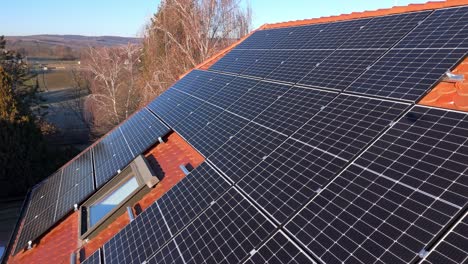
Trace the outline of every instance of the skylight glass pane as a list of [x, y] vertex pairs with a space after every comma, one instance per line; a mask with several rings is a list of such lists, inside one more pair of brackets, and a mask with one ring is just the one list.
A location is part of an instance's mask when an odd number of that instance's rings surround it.
[[89, 213], [90, 221], [90, 225], [93, 226], [101, 219], [118, 205], [124, 200], [133, 192], [139, 187], [138, 183], [135, 177], [132, 177], [118, 188], [90, 207]]

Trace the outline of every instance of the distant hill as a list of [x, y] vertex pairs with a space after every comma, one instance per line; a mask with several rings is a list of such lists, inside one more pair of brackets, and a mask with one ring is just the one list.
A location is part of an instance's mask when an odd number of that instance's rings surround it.
[[110, 36], [92, 36], [70, 35], [33, 35], [29, 36], [6, 36], [7, 44], [7, 49], [15, 50], [26, 56], [32, 57], [51, 58], [58, 58], [69, 59], [78, 58], [83, 48], [86, 48], [90, 46], [97, 47], [105, 46], [108, 47], [123, 45], [130, 43], [136, 44], [141, 43], [141, 39], [137, 38]]

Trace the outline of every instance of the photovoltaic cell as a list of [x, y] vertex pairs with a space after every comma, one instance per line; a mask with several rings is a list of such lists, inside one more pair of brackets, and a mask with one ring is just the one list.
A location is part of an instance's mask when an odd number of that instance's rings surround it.
[[144, 211], [112, 238], [103, 246], [104, 258], [104, 263], [121, 263], [125, 264], [136, 263], [142, 263], [161, 248], [165, 243], [165, 242], [170, 240], [171, 235], [158, 208], [153, 204]]
[[359, 19], [355, 20], [352, 20], [341, 22], [328, 23], [325, 28], [321, 31], [314, 37], [309, 40], [301, 49], [337, 49], [342, 45], [351, 37], [369, 22], [372, 19]]
[[176, 234], [181, 230], [207, 208], [212, 202], [217, 200], [224, 192], [228, 190], [230, 186], [211, 166], [206, 163], [202, 163], [188, 175], [156, 202], [156, 203], [164, 217], [166, 223], [172, 234]]
[[382, 55], [386, 50], [336, 50], [319, 64], [319, 65], [311, 70], [303, 79], [298, 82], [300, 84], [333, 89], [340, 90], [346, 89], [350, 84]]
[[97, 251], [96, 251], [92, 254], [86, 259], [83, 261], [79, 263], [83, 264], [101, 264], [101, 252], [99, 248]]
[[468, 205], [468, 162], [468, 115], [463, 113], [419, 106], [415, 107], [399, 121], [354, 162], [359, 165], [404, 184], [460, 207]]
[[246, 126], [249, 121], [226, 111], [223, 111], [221, 114], [211, 121], [202, 129], [196, 132], [190, 139], [190, 143], [202, 154], [206, 157], [210, 156], [213, 153], [220, 147], [229, 140], [230, 137], [233, 136], [245, 126]]
[[346, 161], [326, 153], [322, 151], [291, 139], [288, 139], [277, 149], [251, 171], [241, 178], [237, 185], [280, 223], [283, 223], [304, 205], [346, 165]]
[[252, 88], [235, 102], [234, 104], [230, 106], [227, 110], [246, 118], [252, 120], [271, 104], [281, 96], [286, 93], [291, 86], [275, 83], [262, 81]]
[[214, 153], [209, 158], [210, 161], [232, 180], [236, 182], [260, 162], [265, 157], [271, 153], [274, 149], [286, 139], [286, 136], [282, 135], [254, 123], [250, 123], [241, 130]]
[[214, 73], [212, 73], [211, 78], [207, 79], [204, 83], [200, 84], [198, 89], [196, 90], [191, 91], [190, 94], [193, 95], [202, 100], [207, 100], [219, 91], [233, 79], [236, 77], [229, 75]]
[[328, 50], [297, 50], [292, 53], [290, 57], [286, 60], [281, 62], [279, 66], [270, 73], [266, 78], [285, 82], [296, 83], [302, 79], [314, 68], [335, 50]]
[[422, 12], [417, 12], [393, 15], [378, 17], [376, 17], [369, 21], [364, 27], [349, 38], [344, 44], [340, 46], [340, 50], [345, 48], [350, 49], [366, 48], [368, 49], [375, 48], [381, 48], [386, 49], [390, 48], [394, 45], [428, 16], [433, 11], [424, 11]]
[[[243, 72], [249, 67], [253, 64], [255, 63], [255, 61], [262, 57], [267, 51], [268, 50], [243, 50], [231, 63], [227, 63], [226, 67], [223, 70], [224, 72], [235, 73], [239, 74]], [[213, 64], [216, 65], [217, 63]]]
[[210, 70], [217, 71], [223, 71], [227, 66], [237, 62], [239, 57], [240, 57], [245, 50], [233, 49], [222, 57], [217, 61], [210, 67]]
[[468, 8], [466, 5], [465, 7], [453, 8], [436, 10], [420, 25], [412, 32], [405, 37], [395, 48], [408, 48], [412, 49], [416, 48], [421, 49], [438, 49], [445, 48], [454, 49], [458, 48], [466, 50], [468, 49], [468, 32], [466, 29], [466, 22], [468, 19]]
[[119, 170], [121, 170], [129, 164], [129, 163], [135, 156], [131, 151], [122, 134], [119, 127], [111, 132], [100, 141], [97, 145], [93, 147], [94, 154], [95, 170], [95, 175], [96, 179], [97, 187], [100, 187], [118, 173]]
[[323, 107], [332, 101], [337, 94], [337, 93], [318, 90], [309, 88], [294, 87], [290, 89], [277, 100], [269, 106], [259, 115], [254, 120], [254, 121], [289, 136], [299, 129]]
[[83, 178], [80, 182], [75, 183], [73, 187], [69, 189], [60, 189], [60, 195], [58, 198], [57, 208], [56, 210], [55, 219], [58, 220], [62, 218], [62, 217], [66, 215], [74, 209], [74, 204], [78, 205], [82, 202], [94, 192], [94, 184], [93, 179], [91, 174], [91, 177], [87, 177]]
[[415, 101], [423, 95], [449, 70], [464, 56], [466, 52], [462, 50], [455, 50], [445, 49], [435, 50], [431, 49], [405, 50], [397, 50], [393, 49], [388, 52], [350, 85], [345, 91], [412, 101]]
[[218, 116], [223, 110], [222, 109], [207, 103], [204, 103], [198, 108], [189, 113], [186, 118], [181, 121], [178, 125], [173, 128], [187, 140], [190, 142], [190, 138]]
[[158, 137], [161, 137], [167, 134], [171, 130], [165, 125], [157, 118], [147, 109], [143, 108], [124, 123], [120, 127], [121, 131], [125, 138], [132, 151], [136, 156], [142, 153], [155, 143], [158, 139]]
[[[185, 263], [240, 263], [247, 258], [250, 252], [261, 244], [274, 230], [274, 225], [270, 222], [241, 195], [236, 190], [231, 188], [228, 192], [221, 196], [219, 200], [211, 206], [183, 230], [174, 238], [174, 243], [167, 244], [161, 251], [166, 252], [176, 252], [175, 245], [181, 253], [178, 257], [176, 253], [163, 254], [156, 254], [155, 257], [161, 257], [166, 258], [165, 254], [174, 258], [174, 263], [181, 263], [183, 258]], [[158, 259], [152, 259], [149, 263], [158, 263], [163, 260]]]
[[271, 49], [285, 37], [289, 34], [290, 30], [289, 28], [279, 28], [277, 29], [260, 30], [255, 32], [245, 40], [236, 47], [236, 49]]
[[322, 30], [326, 29], [327, 24], [316, 24], [312, 25], [293, 27], [289, 27], [285, 29], [289, 30], [288, 34], [281, 38], [281, 40], [271, 49], [285, 49], [292, 50], [301, 49], [304, 45], [318, 34]]
[[166, 115], [161, 118], [173, 128], [176, 127], [186, 118], [193, 112], [201, 106], [204, 102], [201, 100], [195, 97], [188, 95], [186, 95], [185, 100], [181, 102], [174, 106], [170, 112]]
[[408, 107], [408, 105], [400, 103], [350, 95], [340, 94], [328, 105], [311, 118], [306, 124], [295, 133], [292, 137], [349, 161], [358, 153], [362, 150], [395, 121]]
[[173, 87], [165, 92], [150, 103], [147, 107], [149, 109], [154, 113], [158, 115], [162, 120], [171, 126], [173, 126], [178, 123], [181, 119], [180, 112], [176, 112], [179, 105], [183, 103], [189, 96], [188, 94], [180, 92], [180, 91]]
[[179, 89], [178, 90], [189, 94], [193, 94], [194, 93], [205, 85], [206, 85], [206, 83], [215, 78], [218, 74], [213, 72], [198, 70], [192, 70], [190, 74], [190, 79], [191, 81], [186, 83], [185, 85], [177, 85], [173, 87], [177, 89]]
[[[86, 151], [70, 163], [63, 168], [63, 175], [61, 180], [60, 189], [61, 193], [66, 190], [73, 188], [76, 184], [80, 182], [86, 178], [90, 178], [93, 179], [92, 156], [90, 151]], [[88, 191], [92, 192], [95, 188], [92, 188]]]
[[166, 264], [181, 263], [185, 263], [185, 262], [180, 254], [179, 249], [177, 245], [174, 240], [171, 240], [166, 246], [159, 251], [146, 262], [144, 263], [151, 264], [162, 264], [160, 263]]
[[294, 50], [271, 50], [263, 54], [260, 58], [259, 58], [249, 67], [241, 74], [260, 78], [264, 78], [269, 75], [278, 67], [291, 56], [294, 52]]
[[315, 262], [309, 257], [297, 246], [282, 232], [278, 232], [257, 250], [245, 263], [246, 264], [274, 263], [293, 264], [314, 264]]
[[468, 215], [466, 212], [461, 221], [457, 223], [455, 227], [450, 231], [434, 249], [432, 249], [428, 255], [422, 263], [423, 264], [435, 264], [442, 263], [451, 264], [468, 263], [468, 252], [466, 248], [468, 244]]
[[351, 165], [316, 196], [305, 208], [286, 225], [286, 229], [308, 248], [312, 254], [325, 263], [411, 263], [418, 259], [419, 254], [444, 227], [457, 212], [457, 208], [391, 179], [379, 175], [354, 165]]
[[256, 85], [260, 81], [241, 77], [237, 77], [230, 82], [225, 86], [218, 92], [213, 95], [208, 101], [209, 102], [218, 106], [224, 109], [226, 109], [230, 106], [242, 96], [250, 89]]

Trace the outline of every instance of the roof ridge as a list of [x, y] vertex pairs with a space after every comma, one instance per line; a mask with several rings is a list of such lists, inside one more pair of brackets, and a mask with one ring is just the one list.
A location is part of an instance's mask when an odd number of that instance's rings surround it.
[[425, 3], [415, 4], [411, 4], [404, 6], [394, 6], [390, 8], [385, 8], [374, 10], [364, 11], [358, 12], [354, 12], [347, 14], [336, 15], [323, 17], [314, 18], [281, 22], [269, 24], [265, 24], [259, 27], [258, 30], [278, 28], [297, 26], [315, 24], [321, 23], [342, 21], [363, 18], [406, 13], [420, 11], [438, 9], [459, 6], [468, 4], [468, 0], [448, 0], [444, 1], [429, 1]]

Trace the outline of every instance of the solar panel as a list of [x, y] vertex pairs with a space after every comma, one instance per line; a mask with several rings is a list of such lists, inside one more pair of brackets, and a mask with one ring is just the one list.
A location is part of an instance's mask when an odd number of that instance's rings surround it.
[[237, 100], [234, 104], [230, 106], [227, 110], [246, 118], [252, 120], [264, 110], [281, 96], [286, 93], [291, 86], [275, 83], [262, 81], [260, 82]]
[[216, 118], [223, 110], [222, 109], [207, 103], [204, 103], [198, 108], [189, 113], [186, 118], [181, 121], [178, 125], [174, 127], [175, 132], [176, 131], [186, 139], [190, 141], [190, 138], [210, 122]]
[[260, 30], [255, 32], [236, 47], [236, 49], [269, 49], [274, 47], [278, 43], [285, 37], [289, 34], [290, 30], [289, 28], [280, 28], [276, 29]]
[[194, 70], [190, 72], [190, 82], [187, 82], [183, 85], [177, 85], [173, 87], [177, 89], [180, 91], [190, 94], [192, 94], [203, 87], [206, 83], [215, 78], [218, 74], [211, 72], [199, 70]]
[[[240, 53], [234, 58], [232, 58], [232, 61], [227, 62], [225, 67], [223, 69], [224, 72], [236, 73], [239, 74], [243, 72], [251, 65], [257, 60], [263, 56], [266, 52], [266, 50], [261, 49], [263, 50], [244, 50]], [[219, 63], [217, 62], [212, 66], [215, 66]], [[231, 51], [232, 53], [235, 49]], [[218, 62], [223, 63], [223, 61]]]
[[165, 222], [172, 234], [176, 234], [194, 219], [213, 202], [217, 200], [230, 186], [208, 163], [202, 163], [161, 198], [155, 202], [164, 217]]
[[200, 99], [203, 100], [207, 100], [219, 91], [233, 79], [235, 78], [234, 76], [230, 75], [214, 73], [211, 73], [211, 78], [210, 78], [201, 84], [200, 85], [198, 89], [189, 91], [188, 93], [195, 96]]
[[366, 25], [347, 40], [344, 44], [340, 46], [340, 49], [349, 48], [347, 49], [365, 48], [369, 49], [376, 48], [381, 48], [388, 49], [395, 45], [396, 43], [413, 29], [429, 15], [433, 11], [423, 11], [421, 12], [416, 12], [385, 16], [372, 18]]
[[[256, 248], [274, 232], [275, 226], [270, 222], [241, 195], [236, 190], [232, 188], [222, 196], [197, 218], [177, 235], [174, 239], [174, 243], [170, 243], [163, 247], [161, 252], [172, 252], [168, 254], [174, 261], [174, 263], [180, 263], [183, 259], [185, 263], [240, 263], [248, 257], [250, 252]], [[157, 254], [149, 263], [158, 263], [167, 257], [165, 254]], [[182, 254], [177, 256], [176, 251]], [[157, 257], [163, 259], [154, 259]]]
[[416, 106], [398, 122], [354, 163], [403, 183], [423, 192], [428, 193], [455, 205], [463, 207], [468, 203], [468, 188], [466, 184], [468, 167], [468, 140], [466, 136], [468, 132], [468, 114], [419, 106]]
[[74, 209], [74, 205], [78, 203], [78, 205], [91, 195], [94, 191], [94, 183], [92, 175], [91, 175], [76, 183], [72, 188], [68, 189], [60, 189], [60, 195], [58, 198], [57, 207], [55, 217], [56, 221], [60, 219]]
[[394, 122], [408, 107], [409, 105], [390, 101], [350, 95], [340, 94], [334, 100], [315, 115], [302, 127], [296, 133], [291, 136], [303, 142], [349, 161], [359, 152], [364, 149], [367, 145]]
[[285, 136], [254, 123], [250, 123], [241, 130], [208, 158], [213, 164], [232, 180], [236, 182], [262, 160], [266, 156], [270, 153], [287, 138]]
[[147, 258], [153, 254], [175, 234], [194, 219], [224, 192], [229, 188], [229, 184], [213, 169], [206, 163], [202, 163], [176, 185], [141, 214], [132, 222], [107, 243], [104, 246], [106, 263], [141, 263]]
[[260, 58], [256, 59], [254, 63], [243, 72], [241, 73], [244, 75], [252, 76], [260, 78], [264, 78], [269, 75], [278, 67], [291, 56], [294, 52], [294, 50], [271, 50], [264, 53]]
[[224, 109], [226, 109], [230, 106], [236, 101], [250, 89], [256, 85], [260, 81], [241, 77], [237, 77], [230, 82], [219, 91], [207, 100], [209, 102], [218, 106]]
[[188, 95], [186, 95], [185, 100], [176, 105], [174, 105], [172, 109], [169, 113], [162, 117], [163, 120], [167, 123], [173, 128], [180, 124], [185, 118], [198, 108], [204, 103], [203, 101], [195, 97]]
[[407, 49], [393, 49], [388, 52], [350, 85], [346, 91], [364, 94], [379, 96], [410, 101], [414, 102], [423, 95], [443, 76], [446, 71], [451, 69], [459, 60], [465, 56], [466, 51], [461, 50], [439, 49], [419, 49], [415, 50]]
[[468, 48], [468, 32], [466, 29], [466, 22], [468, 19], [468, 6], [463, 7], [443, 9], [436, 10], [420, 25], [403, 39], [396, 47], [397, 48], [423, 49], [434, 48], [438, 49], [445, 48], [451, 49], [460, 48], [466, 51]]
[[372, 49], [364, 50], [359, 49], [357, 50], [336, 50], [319, 64], [318, 66], [314, 68], [302, 79], [298, 82], [299, 84], [341, 90], [346, 88], [383, 54], [386, 51], [381, 49], [370, 50]]
[[[63, 168], [63, 175], [61, 181], [60, 190], [62, 194], [64, 190], [68, 190], [72, 188], [78, 183], [88, 177], [93, 178], [93, 171], [92, 158], [91, 151], [86, 151], [70, 163]], [[90, 191], [94, 191], [93, 187]]]
[[315, 37], [321, 30], [325, 30], [328, 24], [313, 24], [315, 25], [310, 25], [284, 28], [288, 30], [288, 34], [281, 38], [279, 42], [271, 48], [274, 49], [286, 49], [290, 50], [301, 49], [304, 45], [306, 43], [311, 39]]
[[234, 114], [224, 111], [221, 114], [211, 121], [207, 123], [205, 127], [199, 130], [190, 138], [190, 142], [200, 153], [206, 157], [210, 156], [213, 153], [220, 147], [245, 126], [246, 126], [249, 121]]
[[270, 73], [266, 78], [286, 82], [292, 83], [296, 83], [302, 79], [314, 68], [335, 50], [330, 49], [325, 50], [298, 50], [294, 51], [288, 59], [281, 62], [279, 66]]
[[241, 179], [236, 184], [244, 191], [275, 219], [280, 223], [284, 223], [293, 214], [303, 206], [341, 170], [346, 165], [346, 161], [315, 148], [296, 141], [291, 139], [288, 139], [270, 154], [252, 170], [244, 175], [239, 173], [237, 177]]
[[79, 263], [81, 264], [101, 264], [101, 250], [99, 249], [92, 254], [86, 259], [83, 261]]
[[171, 235], [157, 206], [152, 205], [139, 215], [123, 229], [108, 241], [103, 247], [104, 259], [104, 263], [142, 263], [162, 246], [171, 238]]
[[28, 246], [28, 241], [33, 241], [43, 234], [46, 231], [56, 223], [54, 217], [56, 209], [56, 203], [52, 203], [50, 206], [37, 213], [37, 215], [32, 216], [28, 222], [24, 221], [20, 233], [15, 249], [15, 253], [17, 253], [24, 249]]
[[210, 67], [210, 70], [215, 71], [223, 71], [227, 66], [237, 62], [239, 57], [240, 57], [245, 50], [233, 49], [218, 60]]
[[355, 20], [344, 21], [340, 22], [328, 23], [325, 28], [307, 42], [301, 49], [336, 49], [345, 43], [351, 37], [357, 32], [363, 28], [371, 19], [357, 19]]
[[468, 252], [466, 248], [468, 244], [468, 213], [465, 214], [449, 233], [437, 244], [435, 248], [431, 250], [422, 263], [423, 264], [433, 264], [444, 263], [449, 264], [468, 263]]
[[433, 196], [428, 195], [388, 177], [383, 176], [354, 165], [349, 167], [325, 188], [284, 227], [294, 236], [318, 259], [326, 263], [412, 263], [419, 258], [419, 255], [460, 209]]
[[124, 136], [126, 141], [135, 155], [140, 154], [147, 149], [157, 141], [158, 137], [161, 137], [167, 134], [171, 130], [151, 113], [147, 108], [143, 108], [124, 123], [120, 127], [121, 131]]
[[149, 109], [158, 116], [165, 122], [171, 126], [173, 126], [179, 122], [182, 118], [178, 110], [179, 106], [190, 96], [188, 94], [180, 92], [175, 87], [169, 89], [161, 95], [155, 100], [150, 103], [147, 107]]
[[283, 232], [279, 231], [257, 250], [244, 264], [276, 263], [291, 264], [311, 264], [316, 263], [301, 250], [294, 242], [286, 236]]
[[122, 169], [129, 164], [129, 163], [135, 156], [130, 150], [130, 148], [126, 142], [119, 127], [111, 132], [100, 141], [97, 145], [93, 147], [94, 154], [95, 170], [95, 175], [96, 179], [97, 187], [101, 186], [118, 173], [118, 171]]
[[295, 87], [290, 89], [277, 100], [275, 101], [256, 117], [254, 121], [289, 136], [299, 129], [301, 127], [319, 111], [337, 96], [337, 93], [307, 88]]

